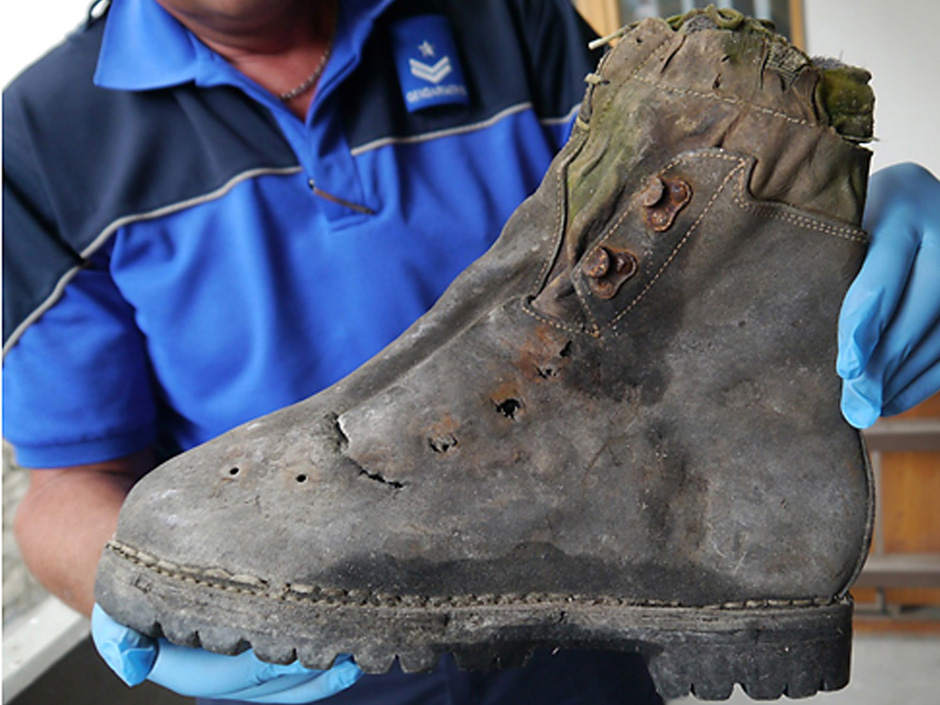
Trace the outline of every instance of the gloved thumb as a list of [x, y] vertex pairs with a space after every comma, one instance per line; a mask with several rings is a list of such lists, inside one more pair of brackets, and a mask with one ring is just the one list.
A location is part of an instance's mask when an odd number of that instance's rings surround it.
[[92, 638], [98, 652], [111, 669], [129, 686], [137, 685], [147, 679], [157, 658], [159, 648], [156, 640], [118, 623], [96, 604], [93, 609], [91, 621]]

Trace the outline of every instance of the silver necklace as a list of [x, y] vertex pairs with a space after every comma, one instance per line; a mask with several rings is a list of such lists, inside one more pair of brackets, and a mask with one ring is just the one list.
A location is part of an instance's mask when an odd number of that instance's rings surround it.
[[277, 96], [282, 102], [287, 102], [305, 93], [313, 87], [319, 79], [326, 65], [332, 49], [338, 20], [334, 13], [330, 36], [326, 47], [320, 60], [313, 73], [300, 84], [296, 87]]

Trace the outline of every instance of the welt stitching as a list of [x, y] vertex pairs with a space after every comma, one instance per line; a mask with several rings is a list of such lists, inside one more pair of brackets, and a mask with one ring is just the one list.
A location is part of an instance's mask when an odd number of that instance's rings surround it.
[[[831, 596], [821, 597], [777, 599], [767, 598], [733, 601], [703, 605], [684, 605], [680, 602], [649, 599], [634, 599], [611, 596], [592, 596], [558, 593], [471, 594], [448, 596], [401, 595], [360, 590], [326, 589], [304, 584], [287, 584], [278, 589], [269, 589], [267, 582], [252, 576], [233, 575], [218, 569], [204, 570], [183, 567], [168, 561], [158, 559], [113, 539], [106, 548], [128, 561], [163, 576], [213, 589], [282, 601], [289, 601], [303, 604], [318, 603], [340, 606], [460, 607], [553, 604], [559, 603], [589, 606], [656, 607], [692, 607], [704, 609], [736, 610], [781, 607], [799, 607], [826, 606], [837, 602], [838, 598]], [[221, 580], [232, 582], [245, 581], [243, 585], [225, 584]]]

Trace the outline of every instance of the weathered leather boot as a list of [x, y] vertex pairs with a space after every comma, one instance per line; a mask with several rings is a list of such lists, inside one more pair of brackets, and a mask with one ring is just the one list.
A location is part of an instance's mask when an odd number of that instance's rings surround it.
[[872, 488], [861, 438], [839, 416], [839, 383], [834, 371], [837, 310], [865, 250], [866, 236], [858, 228], [865, 190], [872, 101], [864, 70], [815, 64], [757, 22], [713, 10], [629, 27], [591, 77], [577, 127], [537, 191], [514, 215], [496, 244], [452, 285], [432, 310], [366, 366], [317, 396], [241, 427], [164, 465], [134, 487], [101, 564], [96, 597], [107, 612], [140, 631], [230, 654], [250, 644], [262, 659], [326, 667], [338, 652], [352, 653], [365, 671], [384, 672], [397, 656], [404, 670], [428, 670], [445, 651], [469, 668], [516, 665], [534, 648], [583, 647], [640, 650], [662, 694], [726, 698], [737, 681], [754, 697], [803, 696], [844, 685], [848, 678], [851, 602], [847, 592], [866, 555], [872, 515]]

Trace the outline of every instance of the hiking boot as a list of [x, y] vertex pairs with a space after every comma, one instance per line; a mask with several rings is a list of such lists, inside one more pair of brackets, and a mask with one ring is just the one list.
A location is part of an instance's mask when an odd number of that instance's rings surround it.
[[366, 672], [385, 672], [396, 657], [405, 671], [430, 670], [445, 651], [467, 669], [520, 665], [534, 648], [636, 649], [644, 655], [661, 695], [725, 698], [738, 681], [752, 697], [806, 696], [847, 683], [851, 634], [849, 589], [866, 556], [872, 522], [872, 482], [860, 435], [841, 418], [835, 358], [837, 312], [866, 248], [859, 225], [867, 178], [872, 100], [866, 72], [828, 62], [816, 64], [756, 21], [712, 8], [667, 20], [647, 20], [624, 30], [589, 82], [575, 131], [535, 194], [518, 209], [491, 250], [457, 279], [436, 305], [388, 348], [348, 378], [303, 402], [246, 424], [157, 468], [132, 490], [100, 565], [96, 597], [108, 614], [141, 632], [227, 654], [252, 646], [261, 659], [326, 668], [338, 653], [351, 653]]

